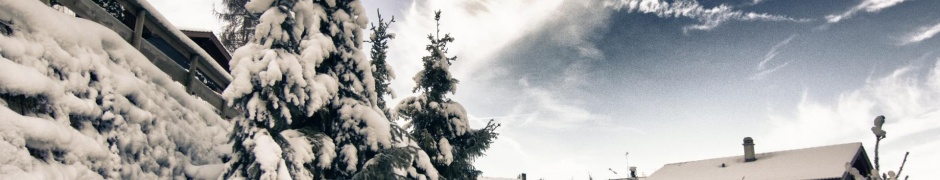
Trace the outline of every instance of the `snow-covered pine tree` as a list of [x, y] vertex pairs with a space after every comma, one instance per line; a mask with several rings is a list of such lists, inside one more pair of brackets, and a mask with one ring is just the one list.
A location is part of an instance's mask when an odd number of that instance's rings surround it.
[[372, 33], [368, 42], [372, 43], [371, 54], [373, 75], [375, 79], [375, 91], [378, 97], [377, 105], [387, 116], [391, 115], [384, 98], [386, 95], [395, 98], [395, 94], [393, 90], [388, 87], [390, 83], [388, 82], [395, 78], [393, 69], [387, 62], [387, 57], [388, 41], [395, 38], [395, 34], [387, 31], [391, 23], [395, 22], [394, 16], [386, 23], [382, 17], [381, 14], [377, 9], [378, 19], [378, 26], [372, 25], [370, 29]]
[[242, 46], [251, 40], [252, 34], [254, 34], [254, 27], [257, 25], [258, 17], [251, 14], [244, 6], [249, 0], [222, 0], [223, 11], [217, 11], [213, 13], [224, 23], [220, 39], [227, 51], [232, 52], [237, 48]]
[[422, 58], [424, 69], [418, 72], [413, 79], [417, 82], [414, 92], [421, 92], [418, 96], [404, 98], [397, 107], [397, 113], [409, 120], [409, 124], [412, 128], [411, 135], [423, 150], [428, 154], [432, 155], [432, 162], [443, 178], [448, 179], [476, 179], [481, 173], [472, 164], [476, 157], [481, 156], [497, 136], [498, 134], [494, 132], [499, 125], [490, 120], [483, 129], [470, 129], [466, 112], [462, 105], [446, 97], [446, 93], [455, 93], [458, 81], [449, 74], [449, 67], [456, 57], [447, 57], [447, 44], [455, 40], [448, 33], [440, 37], [440, 11], [436, 11], [434, 16], [437, 23], [437, 34], [428, 34], [430, 44], [425, 47], [431, 54]]
[[222, 178], [246, 177], [252, 179], [366, 179], [379, 177], [416, 178], [437, 179], [437, 173], [426, 154], [414, 143], [392, 140], [391, 125], [376, 104], [377, 98], [370, 64], [360, 49], [363, 41], [361, 34], [368, 20], [359, 1], [329, 0], [322, 1], [304, 0], [250, 0], [244, 7], [250, 13], [260, 15], [252, 40], [236, 50], [230, 63], [233, 80], [222, 96], [230, 103], [243, 110], [247, 115], [235, 119], [231, 137], [233, 144], [233, 155], [226, 168]]

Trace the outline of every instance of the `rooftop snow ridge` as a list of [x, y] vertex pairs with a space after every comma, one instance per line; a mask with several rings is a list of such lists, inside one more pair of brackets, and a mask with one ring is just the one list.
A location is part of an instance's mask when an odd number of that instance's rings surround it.
[[844, 175], [846, 163], [855, 163], [855, 161], [867, 161], [867, 159], [859, 159], [858, 156], [865, 156], [860, 142], [850, 143], [779, 151], [758, 153], [755, 161], [746, 162], [743, 155], [666, 164], [648, 178], [652, 180], [659, 179], [740, 179], [744, 176], [748, 179], [817, 179], [840, 178]]

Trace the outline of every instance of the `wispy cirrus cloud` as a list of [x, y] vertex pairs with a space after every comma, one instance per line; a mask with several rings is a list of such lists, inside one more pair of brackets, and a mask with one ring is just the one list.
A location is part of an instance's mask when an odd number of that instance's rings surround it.
[[748, 79], [754, 80], [758, 80], [762, 79], [768, 75], [788, 65], [791, 61], [768, 68], [768, 63], [769, 65], [774, 58], [780, 53], [782, 48], [788, 44], [795, 38], [799, 35], [794, 34], [773, 46], [765, 55], [763, 59], [759, 62], [756, 69], [756, 73]]
[[654, 14], [662, 18], [688, 18], [696, 20], [699, 24], [690, 25], [683, 28], [685, 32], [692, 30], [711, 30], [729, 21], [778, 21], [801, 22], [809, 22], [813, 19], [802, 19], [794, 18], [783, 15], [779, 15], [764, 13], [748, 12], [737, 10], [731, 6], [723, 4], [718, 6], [708, 8], [703, 6], [695, 0], [670, 2], [661, 0], [612, 0], [604, 2], [606, 6], [618, 10], [626, 9], [629, 13], [639, 13]]
[[925, 26], [920, 28], [916, 31], [908, 35], [903, 39], [902, 40], [901, 44], [904, 45], [920, 42], [929, 39], [933, 37], [937, 34], [940, 33], [940, 23], [939, 23], [932, 26]]
[[901, 3], [908, 0], [863, 0], [862, 2], [855, 6], [841, 13], [828, 15], [824, 18], [826, 18], [828, 24], [837, 23], [846, 19], [850, 18], [858, 13], [862, 11], [866, 12], [871, 13], [877, 12], [883, 9], [891, 7]]
[[[561, 97], [564, 94], [557, 92], [565, 90], [553, 89], [548, 89], [541, 87], [537, 87], [530, 85], [527, 79], [523, 78], [519, 82], [527, 96], [528, 103], [519, 103], [516, 109], [518, 115], [524, 112], [529, 112], [530, 116], [524, 117], [523, 124], [527, 124], [534, 121], [535, 125], [552, 129], [565, 129], [579, 127], [590, 121], [595, 121], [597, 122], [609, 120], [611, 118], [596, 114], [585, 108], [577, 102], [574, 102]], [[576, 84], [561, 83], [565, 86], [580, 86]]]

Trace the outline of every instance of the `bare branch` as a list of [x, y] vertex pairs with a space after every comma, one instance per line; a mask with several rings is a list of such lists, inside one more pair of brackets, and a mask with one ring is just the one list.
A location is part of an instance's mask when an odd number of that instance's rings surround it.
[[883, 138], [879, 137], [876, 137], [876, 144], [874, 150], [874, 158], [875, 170], [878, 172], [880, 172], [879, 154], [879, 150], [880, 142]]
[[907, 159], [909, 154], [909, 152], [906, 152], [904, 158], [897, 174], [897, 177], [900, 177]]

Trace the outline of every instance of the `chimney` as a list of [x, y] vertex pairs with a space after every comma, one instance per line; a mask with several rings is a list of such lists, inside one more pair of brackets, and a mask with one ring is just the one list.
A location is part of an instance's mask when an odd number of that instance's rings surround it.
[[634, 165], [633, 167], [629, 167], [630, 173], [630, 178], [635, 178], [633, 179], [637, 178], [637, 174], [636, 173], [637, 169]]
[[756, 160], [756, 156], [755, 155], [753, 139], [750, 137], [745, 137], [743, 141], [744, 151], [744, 156], [745, 162], [751, 162]]

